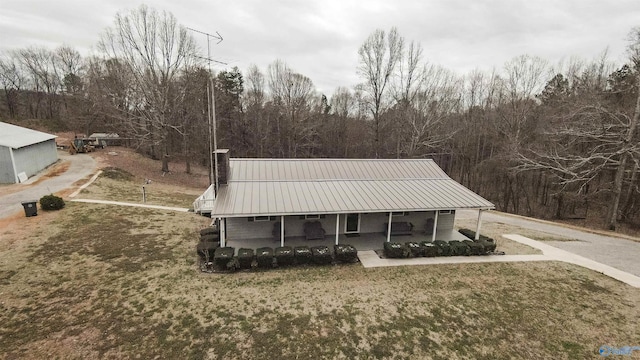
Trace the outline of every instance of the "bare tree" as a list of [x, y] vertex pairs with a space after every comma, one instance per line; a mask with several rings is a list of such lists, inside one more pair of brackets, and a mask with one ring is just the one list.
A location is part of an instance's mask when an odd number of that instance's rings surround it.
[[384, 97], [386, 93], [387, 86], [393, 74], [395, 68], [401, 57], [402, 51], [404, 44], [404, 40], [398, 33], [397, 29], [394, 26], [387, 34], [384, 30], [378, 29], [366, 39], [358, 51], [359, 59], [358, 74], [364, 78], [363, 88], [370, 97], [370, 111], [373, 117], [374, 145], [375, 156], [378, 157], [378, 148], [380, 143], [381, 129], [381, 114], [385, 107]]
[[160, 146], [163, 152], [162, 172], [168, 172], [169, 139], [172, 132], [181, 133], [182, 125], [179, 119], [175, 118], [174, 106], [180, 103], [184, 96], [185, 90], [181, 83], [176, 81], [178, 77], [193, 61], [196, 48], [194, 40], [187, 32], [186, 28], [178, 24], [176, 18], [170, 13], [157, 11], [144, 5], [135, 10], [117, 14], [114, 25], [103, 33], [97, 47], [104, 54], [105, 60], [116, 59], [128, 68], [134, 80], [128, 84], [136, 95], [137, 101], [129, 104], [121, 118], [132, 136], [136, 137], [142, 144], [152, 146], [152, 152], [155, 146]]

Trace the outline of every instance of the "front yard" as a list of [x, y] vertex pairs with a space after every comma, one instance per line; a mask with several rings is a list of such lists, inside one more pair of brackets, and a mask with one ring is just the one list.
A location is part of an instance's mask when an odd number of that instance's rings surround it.
[[[318, 267], [312, 266], [226, 274], [199, 273], [195, 251], [200, 229], [210, 220], [193, 214], [91, 204], [68, 203], [66, 208], [56, 213], [40, 213], [37, 218], [15, 217], [0, 233], [0, 358], [219, 358], [230, 359], [387, 358], [394, 359], [417, 358], [453, 359], [460, 358], [508, 359], [555, 358], [583, 359], [596, 357], [601, 344], [618, 347], [640, 345], [638, 322], [640, 315], [640, 290], [626, 286], [610, 278], [576, 266], [554, 262], [511, 263], [417, 266], [365, 269], [360, 264]], [[87, 194], [104, 193], [95, 185]], [[170, 201], [180, 202], [180, 196]]]

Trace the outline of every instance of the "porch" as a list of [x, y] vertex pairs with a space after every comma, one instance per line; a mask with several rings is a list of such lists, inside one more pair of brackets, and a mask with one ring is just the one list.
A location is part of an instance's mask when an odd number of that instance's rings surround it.
[[[386, 234], [380, 233], [361, 233], [356, 236], [348, 236], [344, 234], [339, 234], [338, 239], [339, 244], [348, 244], [354, 246], [358, 251], [382, 249], [384, 243], [387, 239]], [[256, 249], [262, 247], [270, 247], [274, 248], [282, 245], [280, 239], [268, 238], [260, 238], [256, 239], [227, 239], [226, 246], [237, 248], [249, 248]], [[285, 236], [284, 241], [284, 245], [293, 247], [298, 246], [318, 246], [323, 245], [332, 249], [335, 244], [336, 240], [335, 234], [327, 235], [321, 240], [308, 240], [303, 236]], [[391, 236], [390, 241], [399, 243], [412, 242], [432, 241], [432, 235], [419, 232], [414, 232], [410, 235], [401, 235]], [[436, 231], [435, 239], [447, 241], [456, 240], [469, 240], [465, 236], [461, 234], [456, 230]]]

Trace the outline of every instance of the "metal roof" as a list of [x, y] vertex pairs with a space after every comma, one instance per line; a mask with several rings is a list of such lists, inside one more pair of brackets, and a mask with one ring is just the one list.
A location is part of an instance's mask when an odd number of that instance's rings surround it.
[[10, 124], [2, 122], [0, 122], [0, 146], [9, 147], [15, 149], [57, 138], [57, 136], [34, 130]]
[[230, 159], [231, 176], [229, 183], [221, 186], [213, 206], [212, 217], [234, 217], [268, 215], [408, 211], [472, 208], [477, 209], [495, 208], [493, 204], [450, 178], [434, 161], [425, 159], [416, 160], [364, 159]]

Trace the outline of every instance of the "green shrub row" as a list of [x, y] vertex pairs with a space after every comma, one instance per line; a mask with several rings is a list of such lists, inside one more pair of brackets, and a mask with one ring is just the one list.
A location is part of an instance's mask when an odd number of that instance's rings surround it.
[[278, 266], [286, 266], [310, 264], [326, 265], [334, 262], [349, 263], [357, 262], [357, 251], [352, 245], [335, 245], [333, 255], [328, 246], [316, 246], [312, 247], [304, 246], [293, 247], [287, 246], [274, 248], [268, 247], [257, 248], [254, 254], [253, 249], [243, 248], [239, 249], [237, 254], [234, 258], [234, 247], [219, 247], [217, 242], [201, 241], [197, 246], [197, 251], [204, 269], [221, 271], [230, 270], [260, 268], [266, 269]]
[[496, 249], [496, 243], [494, 239], [481, 234], [479, 235], [479, 239], [475, 241], [475, 231], [468, 229], [464, 228], [457, 230], [462, 234], [475, 242], [482, 244], [485, 252], [494, 252]]
[[484, 241], [473, 241], [469, 240], [459, 241], [454, 240], [450, 241], [435, 240], [434, 242], [424, 241], [420, 243], [412, 242], [407, 242], [403, 244], [392, 242], [384, 242], [383, 245], [384, 256], [388, 258], [428, 257], [445, 256], [458, 256], [485, 255], [495, 250], [495, 243]]

